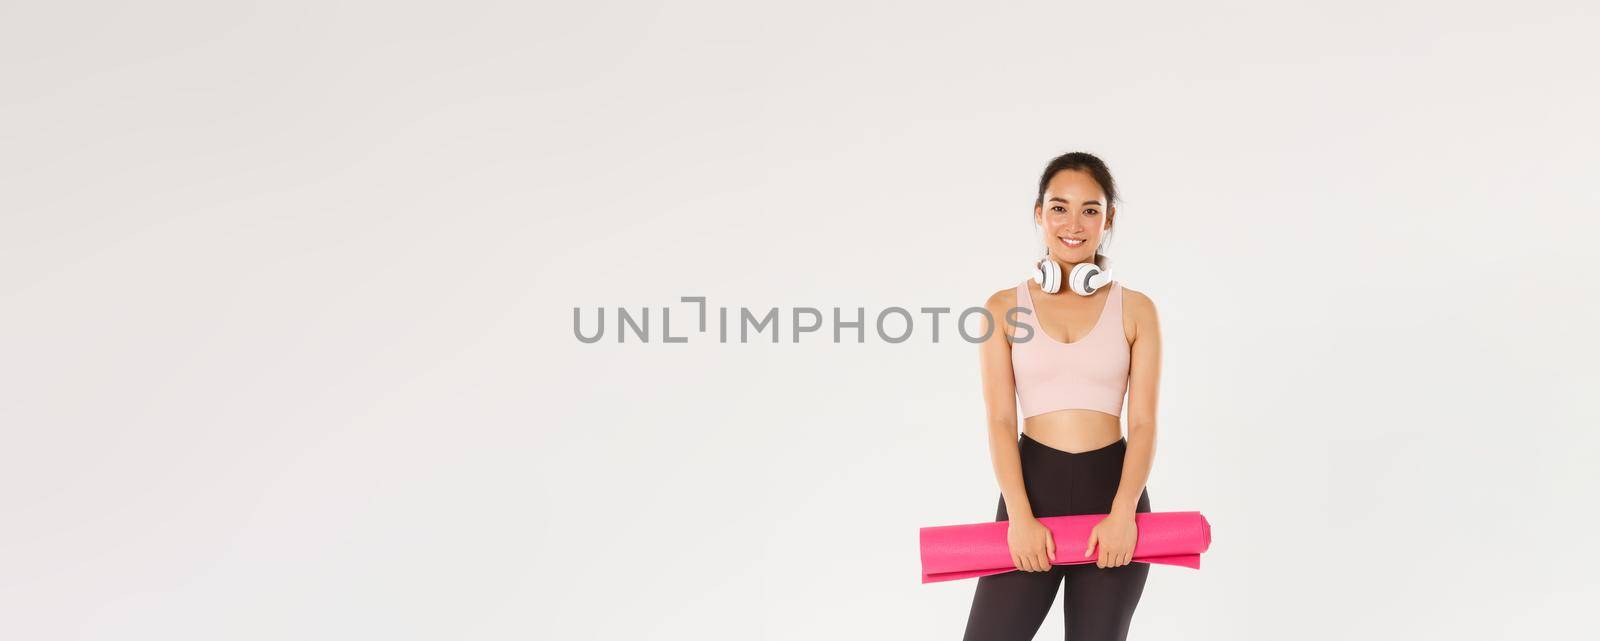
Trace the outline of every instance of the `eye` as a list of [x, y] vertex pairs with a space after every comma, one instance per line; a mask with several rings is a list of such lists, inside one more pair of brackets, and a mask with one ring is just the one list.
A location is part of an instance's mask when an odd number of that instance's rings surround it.
[[1052, 211], [1056, 212], [1060, 212], [1064, 211], [1064, 208], [1058, 205], [1052, 207]]
[[1098, 213], [1098, 211], [1092, 208], [1090, 209], [1085, 210], [1086, 213], [1090, 215], [1094, 215]]

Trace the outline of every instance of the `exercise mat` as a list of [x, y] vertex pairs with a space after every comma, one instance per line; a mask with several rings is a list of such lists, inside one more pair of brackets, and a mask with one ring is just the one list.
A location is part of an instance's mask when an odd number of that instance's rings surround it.
[[[993, 521], [969, 524], [927, 527], [920, 528], [922, 583], [946, 581], [1019, 571], [1012, 559], [1007, 539], [1009, 521]], [[1136, 512], [1137, 538], [1131, 561], [1181, 566], [1199, 570], [1201, 553], [1209, 548], [1211, 537], [1209, 523], [1199, 511]], [[1097, 563], [1098, 550], [1091, 556], [1082, 556], [1092, 530], [1107, 514], [1038, 517], [1052, 534], [1056, 547], [1056, 559], [1052, 565]]]

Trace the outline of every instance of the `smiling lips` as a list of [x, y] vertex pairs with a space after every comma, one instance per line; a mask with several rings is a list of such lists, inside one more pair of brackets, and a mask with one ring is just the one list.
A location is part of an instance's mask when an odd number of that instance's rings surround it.
[[1085, 241], [1084, 239], [1071, 239], [1063, 237], [1058, 237], [1059, 241], [1060, 240], [1069, 247], [1077, 247], [1082, 245]]

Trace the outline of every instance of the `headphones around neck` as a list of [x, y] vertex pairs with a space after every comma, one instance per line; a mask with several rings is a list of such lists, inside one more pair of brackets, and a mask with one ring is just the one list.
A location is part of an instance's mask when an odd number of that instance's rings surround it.
[[[1089, 296], [1113, 280], [1113, 275], [1110, 269], [1103, 269], [1093, 261], [1073, 265], [1067, 276], [1067, 283], [1072, 291], [1083, 296]], [[1045, 293], [1054, 294], [1061, 290], [1063, 275], [1061, 266], [1048, 255], [1036, 263], [1033, 272], [1033, 279]]]

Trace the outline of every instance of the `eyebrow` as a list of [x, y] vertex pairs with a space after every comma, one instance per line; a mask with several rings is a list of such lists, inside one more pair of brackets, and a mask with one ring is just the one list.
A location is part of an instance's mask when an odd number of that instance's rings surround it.
[[[1070, 204], [1070, 202], [1065, 199], [1058, 197], [1051, 197], [1048, 201], [1058, 201], [1064, 203]], [[1101, 205], [1102, 203], [1096, 200], [1090, 200], [1083, 203], [1085, 205]]]

